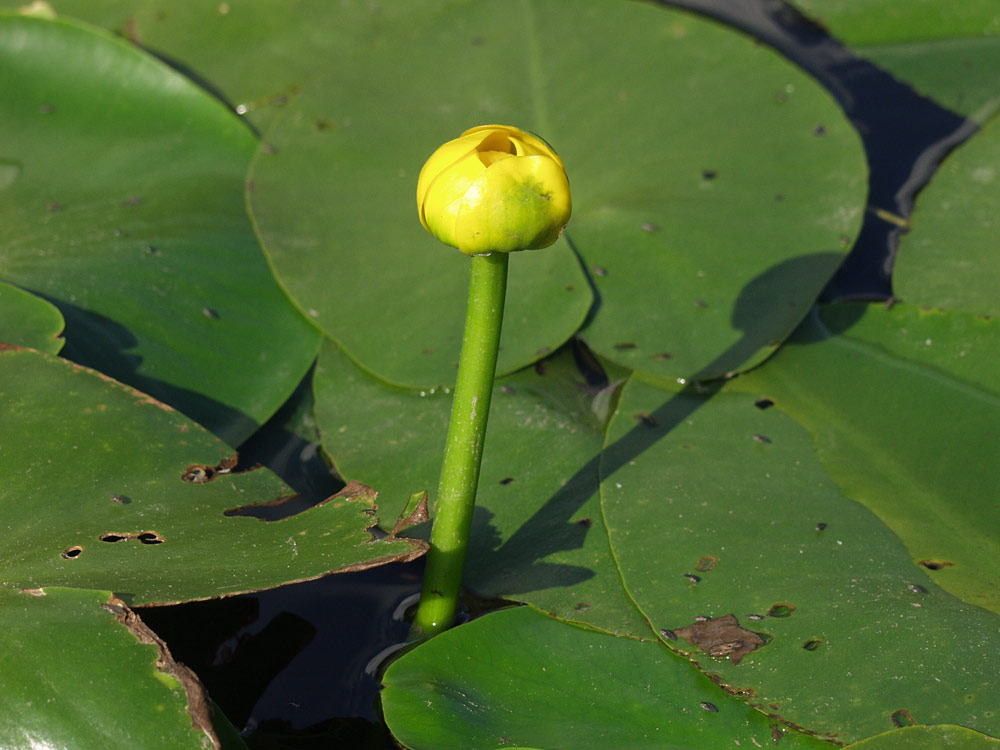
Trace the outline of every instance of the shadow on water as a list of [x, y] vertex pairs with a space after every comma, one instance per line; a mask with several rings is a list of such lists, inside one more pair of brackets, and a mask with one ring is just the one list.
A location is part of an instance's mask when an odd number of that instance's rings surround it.
[[[719, 391], [723, 380], [700, 382], [697, 375], [626, 433], [589, 460], [506, 541], [498, 546], [500, 535], [490, 522], [492, 517], [486, 509], [477, 508], [473, 526], [479, 549], [493, 549], [469, 563], [478, 571], [493, 571], [490, 582], [500, 595], [514, 595], [561, 586], [569, 586], [592, 577], [594, 572], [583, 567], [548, 562], [544, 559], [557, 552], [581, 548], [590, 524], [570, 520], [616, 471], [638, 457], [685, 420]], [[800, 303], [793, 309], [781, 304], [782, 290], [794, 290], [801, 280], [822, 273], [827, 276], [835, 270], [842, 256], [832, 253], [820, 253], [798, 257], [775, 265], [748, 283], [734, 303], [730, 324], [743, 335], [704, 367], [701, 372], [736, 371], [766, 344], [777, 344], [773, 340], [776, 331], [790, 333], [808, 312], [810, 305]]]

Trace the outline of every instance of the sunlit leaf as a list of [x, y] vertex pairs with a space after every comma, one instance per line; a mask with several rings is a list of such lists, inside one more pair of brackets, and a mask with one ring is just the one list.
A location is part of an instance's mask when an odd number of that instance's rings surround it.
[[207, 748], [215, 739], [207, 696], [194, 674], [173, 660], [163, 644], [110, 592], [49, 588], [24, 591], [0, 588], [0, 626], [4, 634], [0, 647], [0, 743], [3, 747], [96, 750], [143, 748]]
[[964, 0], [960, 3], [942, 3], [935, 0], [908, 0], [902, 3], [895, 0], [791, 0], [795, 4], [861, 55], [871, 60], [948, 108], [983, 123], [1000, 105], [1000, 86], [997, 81], [996, 71], [1000, 62], [1000, 16], [993, 0]]
[[[476, 2], [411, 4], [425, 9], [409, 18], [373, 20], [377, 41], [366, 48], [335, 50], [265, 138], [252, 173], [251, 209], [279, 277], [304, 310], [365, 367], [391, 382], [423, 387], [453, 383], [469, 262], [427, 235], [417, 223], [414, 193], [419, 166], [440, 143], [481, 122], [507, 122], [535, 130], [551, 142], [567, 164], [575, 209], [566, 234], [585, 266], [598, 298], [582, 335], [597, 352], [621, 364], [671, 377], [716, 376], [759, 362], [794, 328], [849, 248], [860, 224], [867, 173], [858, 137], [826, 91], [782, 58], [739, 34], [685, 13], [638, 2], [528, 0], [504, 6]], [[557, 347], [582, 321], [591, 296], [566, 242], [551, 250], [514, 257], [499, 369], [509, 373]], [[350, 289], [350, 305], [331, 291], [331, 282]], [[350, 24], [359, 7], [336, 11]]]
[[[824, 367], [822, 356], [835, 342], [789, 344], [762, 368], [734, 383], [753, 382], [752, 393], [669, 393], [635, 379], [625, 386], [602, 459], [602, 495], [610, 542], [628, 592], [668, 645], [686, 653], [705, 671], [765, 711], [835, 741], [851, 741], [892, 729], [895, 722], [954, 723], [989, 732], [1000, 706], [993, 684], [1000, 660], [1000, 617], [955, 598], [935, 585], [888, 526], [848, 494], [867, 502], [886, 499], [871, 478], [894, 483], [908, 460], [927, 460], [926, 474], [943, 471], [955, 453], [933, 463], [929, 453], [910, 454], [913, 405], [894, 418], [892, 407], [911, 383], [881, 380], [872, 371], [884, 357], [874, 358], [868, 369], [858, 346]], [[941, 545], [977, 545], [944, 522], [920, 496], [928, 491], [920, 476], [897, 487], [890, 499], [906, 506], [911, 527], [932, 528]], [[696, 637], [684, 629], [731, 615], [739, 627], [761, 636]], [[819, 457], [808, 432], [783, 413], [784, 408], [816, 432]], [[653, 426], [635, 426], [634, 413], [648, 414]], [[965, 498], [965, 488], [958, 485], [942, 498]], [[981, 426], [961, 421], [969, 436], [981, 435]], [[953, 451], [956, 436], [941, 436]]]
[[[560, 618], [584, 623], [613, 632], [648, 638], [653, 636], [623, 591], [610, 554], [599, 505], [597, 461], [602, 441], [604, 388], [588, 386], [568, 351], [544, 362], [541, 368], [518, 372], [499, 381], [494, 394], [465, 577], [466, 586], [480, 595], [505, 597], [530, 602]], [[398, 516], [413, 491], [429, 490], [431, 508], [435, 500], [451, 400], [445, 390], [393, 389], [354, 365], [340, 350], [325, 345], [315, 373], [316, 413], [324, 444], [342, 475], [380, 488], [380, 514], [387, 521]]]
[[293, 493], [267, 469], [233, 466], [231, 449], [185, 417], [153, 399], [78, 366], [29, 350], [8, 350], [0, 353], [0, 455], [4, 455], [0, 501], [4, 509], [0, 539], [0, 584], [15, 587], [68, 586], [111, 589], [128, 604], [178, 601], [229, 595], [418, 556], [423, 550], [420, 542], [387, 538], [375, 542], [367, 529], [377, 523], [373, 491], [355, 485], [313, 508], [280, 521], [268, 522], [233, 512], [244, 506], [280, 501]]
[[319, 335], [291, 306], [274, 281], [254, 237], [243, 203], [244, 175], [256, 142], [248, 128], [209, 95], [168, 67], [124, 41], [69, 22], [0, 15], [0, 62], [5, 74], [0, 93], [0, 163], [19, 165], [20, 172], [0, 194], [0, 277], [54, 302], [66, 319], [66, 357], [94, 367], [177, 407], [232, 443], [240, 442], [282, 403], [302, 377], [315, 354]]
[[658, 644], [610, 636], [563, 624], [525, 607], [496, 612], [435, 638], [398, 659], [386, 670], [381, 698], [386, 721], [396, 737], [413, 750], [517, 747], [593, 749], [622, 748], [657, 748], [661, 750], [713, 750], [726, 746], [761, 747], [780, 740], [782, 747], [829, 748], [830, 744], [785, 728], [723, 690]]
[[0, 343], [18, 346], [25, 346], [55, 354], [59, 352], [64, 342], [60, 336], [65, 325], [62, 316], [57, 308], [43, 299], [12, 285], [0, 282]]

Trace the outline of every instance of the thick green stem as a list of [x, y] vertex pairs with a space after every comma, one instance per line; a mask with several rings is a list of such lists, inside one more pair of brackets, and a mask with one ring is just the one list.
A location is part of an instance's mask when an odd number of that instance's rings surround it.
[[450, 627], [457, 613], [459, 592], [470, 531], [495, 373], [505, 296], [508, 262], [508, 253], [495, 252], [472, 257], [467, 314], [450, 422], [435, 509], [422, 593], [414, 624], [426, 636]]

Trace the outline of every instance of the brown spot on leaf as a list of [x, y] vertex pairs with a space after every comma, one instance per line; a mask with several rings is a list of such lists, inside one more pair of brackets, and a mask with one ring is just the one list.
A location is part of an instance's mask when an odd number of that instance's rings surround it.
[[764, 645], [764, 640], [756, 633], [742, 628], [734, 614], [728, 614], [722, 617], [695, 623], [686, 627], [673, 629], [675, 634], [713, 657], [729, 657], [733, 664], [738, 664], [745, 655]]
[[706, 572], [710, 571], [714, 568], [718, 561], [717, 557], [711, 555], [701, 556], [698, 564], [695, 569], [697, 572]]
[[223, 458], [216, 466], [212, 467], [201, 464], [195, 464], [187, 467], [181, 476], [182, 481], [194, 484], [200, 484], [210, 482], [219, 476], [232, 473], [238, 464], [238, 455], [234, 454], [233, 456]]
[[634, 415], [634, 418], [638, 421], [641, 426], [648, 428], [653, 428], [657, 427], [659, 423], [654, 417], [647, 413], [643, 412]]

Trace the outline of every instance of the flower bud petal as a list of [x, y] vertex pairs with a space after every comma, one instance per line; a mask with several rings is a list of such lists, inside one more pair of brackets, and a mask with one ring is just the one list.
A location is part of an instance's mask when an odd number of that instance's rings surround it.
[[561, 166], [546, 156], [535, 155], [498, 161], [491, 165], [464, 198], [456, 214], [455, 235], [458, 247], [466, 254], [476, 254], [494, 251], [506, 252], [547, 247], [556, 241], [570, 214], [569, 184]]
[[439, 148], [425, 164], [418, 179], [417, 198], [420, 220], [425, 228], [445, 243], [457, 247], [467, 254], [475, 254], [543, 248], [555, 242], [569, 218], [571, 210], [570, 190], [562, 161], [546, 142], [534, 135], [510, 126], [488, 125], [471, 129]]

